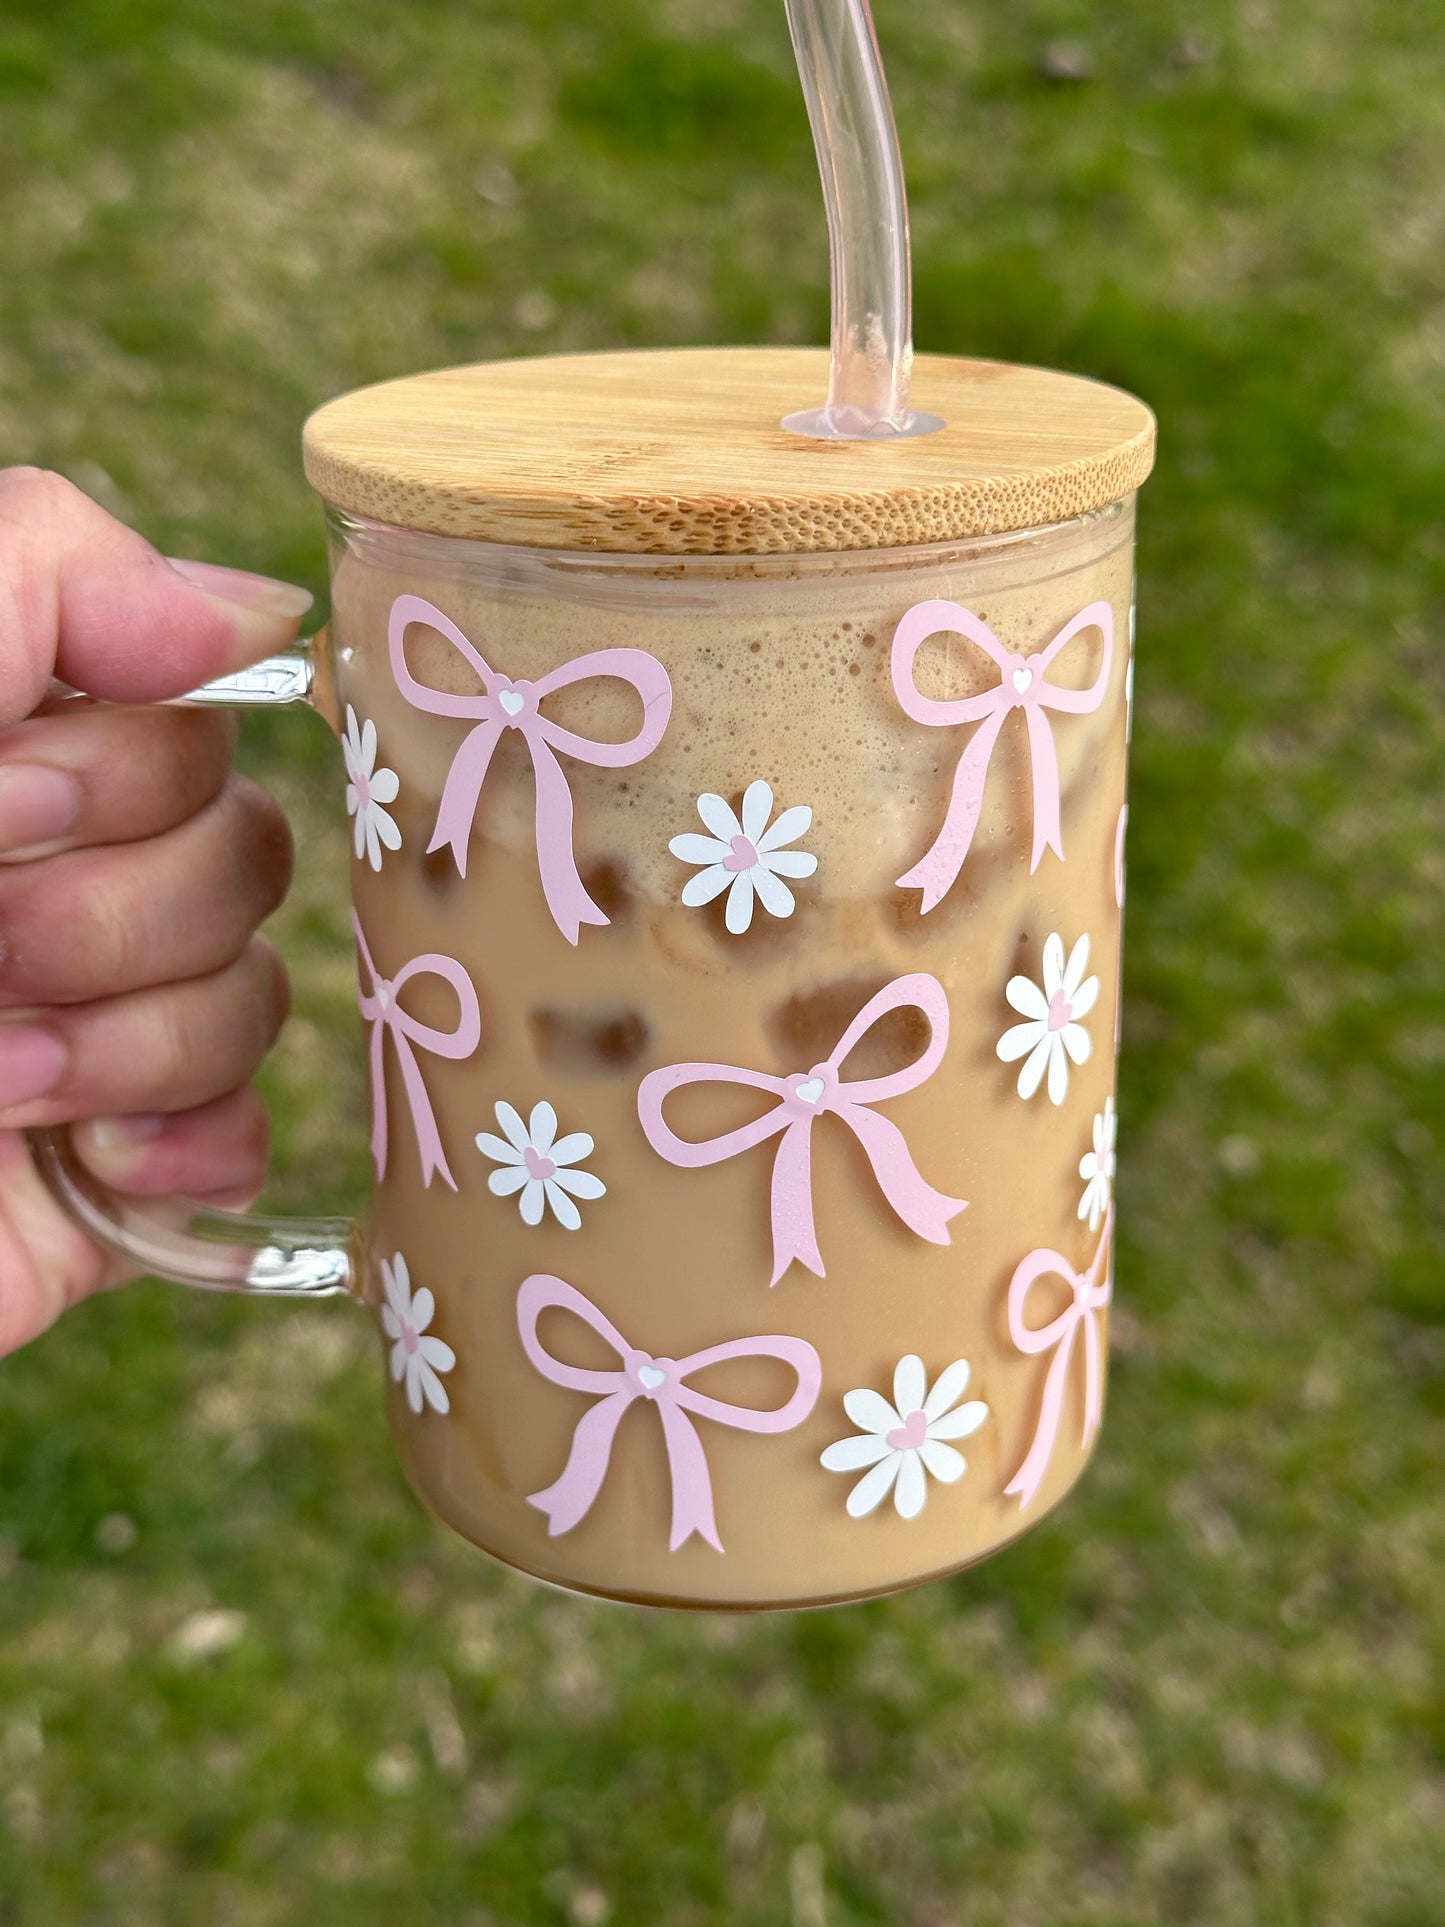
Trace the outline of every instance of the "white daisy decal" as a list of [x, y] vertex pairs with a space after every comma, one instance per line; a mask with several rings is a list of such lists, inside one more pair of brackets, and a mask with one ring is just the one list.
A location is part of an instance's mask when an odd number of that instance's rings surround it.
[[354, 817], [354, 851], [358, 860], [364, 855], [375, 872], [381, 870], [381, 846], [393, 851], [401, 847], [401, 834], [395, 821], [383, 805], [394, 802], [399, 792], [399, 779], [393, 769], [376, 767], [377, 734], [374, 722], [368, 719], [360, 726], [353, 707], [348, 703], [342, 746], [347, 777], [346, 802], [348, 816]]
[[848, 1392], [843, 1407], [860, 1432], [827, 1447], [820, 1462], [829, 1471], [847, 1473], [868, 1468], [847, 1496], [848, 1515], [859, 1519], [873, 1512], [893, 1489], [895, 1510], [904, 1519], [913, 1519], [925, 1508], [928, 1475], [947, 1485], [960, 1480], [967, 1468], [965, 1458], [946, 1441], [964, 1438], [978, 1429], [988, 1416], [988, 1405], [977, 1400], [959, 1404], [970, 1375], [970, 1362], [961, 1358], [948, 1366], [929, 1390], [922, 1360], [913, 1354], [901, 1359], [894, 1372], [892, 1404], [868, 1387]]
[[391, 1341], [390, 1371], [393, 1382], [405, 1382], [406, 1399], [412, 1412], [419, 1415], [426, 1404], [441, 1415], [449, 1412], [449, 1396], [438, 1374], [450, 1371], [456, 1363], [455, 1353], [445, 1342], [428, 1332], [436, 1309], [432, 1292], [424, 1287], [413, 1295], [406, 1261], [399, 1251], [390, 1262], [382, 1259], [381, 1268], [385, 1302], [381, 1308], [381, 1323]]
[[1104, 1110], [1094, 1117], [1092, 1131], [1093, 1148], [1083, 1156], [1078, 1167], [1079, 1175], [1085, 1182], [1085, 1189], [1079, 1203], [1077, 1217], [1088, 1222], [1089, 1231], [1095, 1232], [1109, 1207], [1116, 1168], [1116, 1152], [1117, 1118], [1113, 1098], [1105, 1099]]
[[683, 862], [703, 867], [683, 888], [680, 901], [689, 908], [703, 906], [728, 891], [724, 922], [730, 934], [742, 934], [751, 926], [755, 899], [775, 918], [791, 916], [796, 899], [782, 878], [806, 879], [818, 869], [814, 854], [785, 848], [807, 832], [812, 822], [812, 809], [804, 804], [787, 808], [769, 828], [774, 799], [770, 785], [757, 779], [744, 792], [740, 819], [721, 796], [707, 792], [697, 799], [698, 814], [711, 835], [684, 834], [671, 839], [669, 850]]
[[1008, 1003], [1028, 1020], [1007, 1030], [996, 1044], [997, 1056], [1006, 1063], [1025, 1058], [1017, 1083], [1018, 1095], [1027, 1100], [1035, 1094], [1047, 1070], [1049, 1099], [1058, 1106], [1067, 1095], [1069, 1062], [1080, 1065], [1087, 1061], [1092, 1047], [1088, 1032], [1080, 1021], [1094, 1007], [1100, 985], [1097, 976], [1085, 977], [1091, 947], [1087, 934], [1081, 936], [1066, 960], [1063, 941], [1059, 933], [1051, 933], [1043, 946], [1043, 989], [1026, 976], [1016, 974], [1005, 988]]
[[513, 1106], [499, 1100], [493, 1108], [504, 1137], [482, 1132], [475, 1139], [478, 1149], [500, 1167], [489, 1175], [488, 1188], [500, 1198], [519, 1194], [520, 1216], [530, 1227], [541, 1223], [547, 1206], [564, 1229], [579, 1230], [582, 1218], [573, 1199], [594, 1200], [606, 1195], [604, 1182], [575, 1165], [594, 1151], [594, 1139], [581, 1131], [557, 1138], [558, 1121], [553, 1105], [544, 1101], [535, 1105], [526, 1123]]

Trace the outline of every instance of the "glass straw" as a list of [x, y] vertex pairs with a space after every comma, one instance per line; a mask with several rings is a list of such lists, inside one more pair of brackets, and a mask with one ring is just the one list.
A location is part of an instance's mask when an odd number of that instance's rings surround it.
[[912, 358], [911, 273], [907, 204], [897, 135], [868, 0], [784, 0], [812, 131], [825, 201], [831, 263], [831, 366], [825, 406], [788, 415], [782, 425], [793, 432], [824, 438], [867, 438], [928, 433], [944, 425], [938, 417], [913, 413], [908, 406]]

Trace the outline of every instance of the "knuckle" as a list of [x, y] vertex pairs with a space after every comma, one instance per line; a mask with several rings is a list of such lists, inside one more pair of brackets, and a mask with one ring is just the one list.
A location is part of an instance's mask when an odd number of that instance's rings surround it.
[[229, 1107], [228, 1123], [237, 1166], [243, 1171], [259, 1178], [263, 1176], [269, 1160], [271, 1144], [271, 1131], [269, 1114], [263, 1101], [255, 1090], [248, 1086], [236, 1094], [235, 1100]]
[[204, 1069], [215, 1055], [217, 1042], [214, 1025], [206, 1021], [205, 1014], [197, 1008], [198, 998], [175, 989], [158, 995], [154, 1009], [150, 1076], [156, 1088], [165, 1092], [205, 1083]]
[[95, 878], [72, 904], [69, 940], [75, 943], [77, 954], [85, 959], [85, 971], [88, 981], [128, 984], [136, 980], [146, 961], [147, 923], [125, 899], [125, 893], [114, 883]]
[[268, 791], [248, 779], [235, 775], [228, 779], [227, 791], [233, 807], [240, 815], [242, 844], [247, 871], [256, 877], [267, 914], [283, 900], [290, 885], [294, 859], [294, 844], [290, 824], [280, 805]]
[[231, 967], [207, 981], [175, 986], [157, 996], [153, 1012], [152, 1082], [173, 1100], [178, 1093], [192, 1104], [204, 1102], [243, 1083], [254, 1071], [265, 1052], [264, 1000], [245, 965]]
[[192, 707], [171, 706], [151, 712], [164, 714], [173, 719], [179, 730], [178, 740], [189, 757], [228, 771], [234, 755], [241, 728], [241, 713], [214, 707]]
[[167, 790], [195, 798], [197, 806], [212, 797], [224, 782], [234, 752], [238, 723], [228, 712], [215, 709], [160, 706], [118, 713], [128, 720], [133, 737], [119, 746], [131, 765], [144, 756], [154, 776]]
[[216, 1034], [236, 1075], [231, 1081], [238, 1084], [251, 1075], [274, 1042], [282, 1020], [283, 973], [278, 955], [262, 939], [254, 938], [238, 964], [222, 974], [217, 987], [218, 1009], [213, 1020]]
[[143, 840], [202, 812], [223, 787], [234, 750], [234, 724], [223, 712], [157, 706], [153, 708], [103, 708], [47, 718], [41, 725], [58, 745], [63, 739], [66, 762], [82, 776], [90, 802], [90, 828], [105, 842]]
[[57, 510], [63, 513], [84, 498], [81, 490], [58, 472], [34, 465], [22, 464], [0, 470], [0, 485], [7, 507], [17, 507], [28, 513]]
[[110, 788], [122, 795], [134, 794], [137, 769], [145, 770], [145, 791], [132, 806], [142, 832], [179, 824], [200, 815], [225, 787], [234, 752], [236, 724], [224, 712], [158, 708], [115, 713], [118, 721], [123, 715], [130, 727], [117, 731], [111, 745], [114, 766]]
[[263, 936], [258, 935], [251, 940], [251, 958], [258, 975], [267, 1011], [267, 1048], [274, 1042], [290, 1015], [292, 1000], [291, 983], [288, 968], [276, 947]]
[[73, 887], [48, 864], [39, 864], [33, 872], [0, 879], [0, 988], [9, 998], [41, 995], [48, 1001], [62, 1001], [94, 984], [129, 982], [145, 951], [143, 920], [135, 916], [110, 881], [91, 874], [83, 887]]

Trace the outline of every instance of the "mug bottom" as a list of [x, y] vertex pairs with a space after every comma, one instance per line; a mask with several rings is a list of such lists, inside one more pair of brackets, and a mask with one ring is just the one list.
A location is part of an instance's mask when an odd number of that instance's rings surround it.
[[1012, 1546], [1042, 1523], [1070, 1496], [1092, 1459], [1092, 1450], [1078, 1460], [1068, 1481], [1051, 1500], [1009, 1533], [970, 1555], [920, 1572], [894, 1577], [872, 1586], [753, 1599], [650, 1592], [646, 1589], [606, 1586], [583, 1579], [564, 1577], [482, 1544], [453, 1521], [408, 1477], [409, 1487], [427, 1512], [465, 1545], [498, 1564], [553, 1591], [630, 1606], [698, 1613], [755, 1614], [770, 1612], [819, 1610], [887, 1597], [946, 1580], [983, 1563]]

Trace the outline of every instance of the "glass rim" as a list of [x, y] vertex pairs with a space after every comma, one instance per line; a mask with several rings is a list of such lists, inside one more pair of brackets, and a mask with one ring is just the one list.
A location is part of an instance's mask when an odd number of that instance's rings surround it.
[[413, 528], [361, 516], [328, 501], [324, 505], [327, 528], [351, 546], [355, 537], [386, 544], [399, 543], [456, 556], [460, 550], [476, 553], [479, 558], [545, 572], [605, 574], [667, 580], [707, 577], [759, 580], [922, 570], [946, 566], [951, 558], [976, 559], [1020, 550], [1030, 545], [1046, 546], [1122, 523], [1138, 492], [1134, 490], [1112, 502], [1053, 523], [907, 546], [725, 553], [715, 552], [681, 553], [540, 546]]

